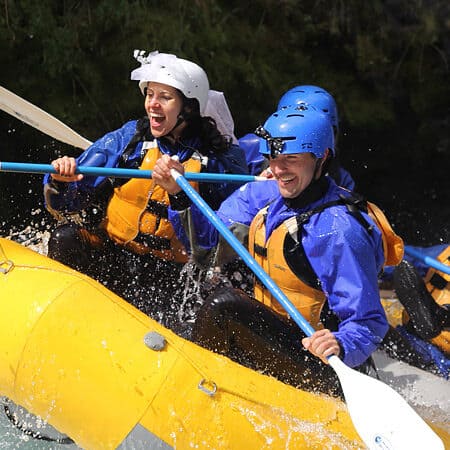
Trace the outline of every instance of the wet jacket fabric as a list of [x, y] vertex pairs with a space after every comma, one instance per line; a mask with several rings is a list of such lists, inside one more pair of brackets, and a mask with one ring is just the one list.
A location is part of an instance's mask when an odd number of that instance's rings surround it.
[[250, 174], [257, 176], [268, 166], [267, 159], [259, 152], [260, 138], [253, 133], [249, 133], [239, 138], [239, 145], [244, 151], [246, 159]]
[[[362, 213], [365, 220], [374, 225], [371, 233], [352, 216], [344, 205], [337, 205], [325, 209], [321, 213], [313, 215], [308, 222], [304, 224], [301, 238], [304, 250], [326, 296], [329, 308], [339, 319], [339, 329], [334, 333], [342, 348], [344, 362], [352, 367], [362, 364], [378, 346], [388, 330], [388, 323], [380, 299], [377, 278], [384, 261], [381, 233], [367, 214]], [[253, 182], [243, 186], [223, 202], [218, 212], [219, 217], [229, 227], [237, 223], [249, 226], [260, 209], [268, 205], [266, 221], [266, 241], [276, 228], [289, 218], [328, 202], [338, 199], [340, 195], [346, 195], [346, 191], [340, 188], [329, 178], [325, 176], [325, 192], [321, 197], [302, 207], [293, 207], [280, 196], [276, 181]], [[196, 206], [192, 205], [189, 210], [198, 246], [207, 249], [218, 245], [218, 233]], [[186, 234], [182, 228], [179, 213], [169, 208], [169, 216], [179, 236], [187, 244]]]
[[[125, 161], [121, 157], [124, 150], [135, 135], [138, 121], [134, 120], [126, 123], [120, 128], [106, 134], [94, 143], [77, 158], [77, 165], [82, 166], [92, 166], [113, 168], [118, 167], [135, 169], [139, 167], [146, 151], [143, 147], [143, 141], [138, 142], [134, 149]], [[102, 176], [85, 176], [81, 181], [69, 183], [58, 183], [57, 192], [46, 198], [49, 207], [59, 212], [75, 212], [81, 210], [89, 205], [96, 190], [106, 178]], [[205, 157], [202, 172], [219, 173], [229, 173], [246, 174], [248, 171], [244, 153], [239, 146], [232, 145], [227, 153], [217, 155], [212, 152]], [[223, 200], [233, 192], [239, 185], [234, 183], [201, 183], [200, 192], [203, 197], [213, 208], [217, 208]], [[194, 139], [189, 140], [175, 146], [170, 145], [166, 140], [157, 139], [159, 148], [162, 153], [179, 156], [180, 161], [183, 162], [190, 158], [198, 145], [198, 140]], [[44, 178], [44, 184], [48, 184], [51, 179], [48, 174]]]

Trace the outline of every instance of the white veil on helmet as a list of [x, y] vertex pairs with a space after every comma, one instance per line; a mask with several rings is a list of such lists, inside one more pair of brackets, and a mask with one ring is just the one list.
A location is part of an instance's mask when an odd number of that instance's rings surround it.
[[207, 103], [205, 109], [204, 116], [212, 117], [216, 122], [217, 127], [220, 133], [231, 138], [234, 144], [238, 144], [238, 140], [234, 134], [234, 121], [223, 92], [213, 90], [209, 90]]
[[199, 103], [201, 116], [208, 116], [213, 118], [216, 122], [218, 130], [224, 135], [231, 137], [234, 143], [238, 142], [234, 134], [234, 121], [223, 93], [218, 91], [209, 90], [209, 82], [205, 71], [198, 65], [190, 61], [180, 58], [172, 54], [160, 53], [156, 50], [145, 56], [145, 51], [141, 50], [134, 50], [134, 58], [141, 63], [141, 67], [134, 69], [131, 73], [131, 80], [135, 80], [139, 81], [139, 86], [142, 94], [148, 82], [158, 82], [179, 89], [187, 98], [196, 98]]
[[162, 83], [180, 90], [187, 98], [195, 98], [199, 101], [201, 115], [205, 108], [208, 96], [209, 86], [209, 82], [206, 73], [201, 67], [194, 63], [180, 58], [172, 54], [161, 53], [154, 51], [145, 57], [145, 51], [139, 50], [134, 50], [134, 57], [141, 63], [141, 67], [136, 69], [131, 72], [131, 79], [139, 81], [139, 86], [143, 94], [148, 82], [155, 82]]

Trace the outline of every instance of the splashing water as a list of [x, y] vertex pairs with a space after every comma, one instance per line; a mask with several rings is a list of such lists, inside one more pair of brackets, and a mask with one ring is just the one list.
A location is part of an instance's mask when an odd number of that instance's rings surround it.
[[34, 450], [60, 450], [64, 449], [69, 450], [83, 450], [75, 444], [70, 442], [70, 439], [65, 435], [59, 432], [40, 418], [32, 414], [3, 397], [0, 402], [0, 450], [11, 450], [15, 449]]
[[[420, 372], [418, 368], [410, 380], [407, 364], [403, 364], [404, 373], [401, 374], [379, 356], [377, 362], [383, 381], [397, 389], [415, 408], [426, 420], [440, 424], [446, 424], [449, 429], [448, 416], [450, 410], [448, 401], [444, 404], [445, 398], [450, 398], [449, 392], [450, 384], [443, 384], [444, 380], [435, 378], [428, 373], [426, 392], [440, 391], [433, 396], [425, 395], [424, 385], [419, 382]], [[169, 305], [169, 310], [151, 316], [165, 325], [172, 320], [172, 328], [181, 336], [188, 335], [197, 313], [210, 289], [214, 288], [214, 275], [205, 270], [201, 270], [190, 261], [184, 267], [181, 272], [177, 291]], [[36, 439], [17, 428], [0, 410], [0, 449], [49, 449], [58, 450], [62, 449], [73, 450], [80, 449], [74, 444], [68, 445]], [[46, 256], [48, 242], [50, 235], [50, 226], [40, 219], [41, 211], [37, 208], [34, 212], [34, 221], [21, 230], [10, 230], [8, 238], [18, 242]], [[222, 283], [249, 291], [252, 282], [251, 277], [244, 267], [236, 267], [227, 272], [230, 278], [222, 278]], [[19, 417], [26, 426], [45, 435], [61, 437], [50, 425], [21, 409]], [[319, 434], [324, 432], [319, 425], [300, 422], [297, 425], [305, 433]], [[255, 427], [259, 427], [263, 433], [266, 426], [257, 420], [254, 410], [240, 411]], [[340, 443], [340, 436], [327, 437], [339, 448], [355, 448], [352, 443]], [[155, 295], [168, 295], [154, 290]], [[136, 302], [136, 306], [143, 306]], [[287, 442], [290, 436], [286, 436]]]

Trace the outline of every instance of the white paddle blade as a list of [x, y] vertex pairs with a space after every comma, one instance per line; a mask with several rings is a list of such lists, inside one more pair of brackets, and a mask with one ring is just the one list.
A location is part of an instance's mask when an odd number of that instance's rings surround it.
[[396, 391], [387, 385], [375, 379], [350, 368], [346, 365], [335, 355], [328, 360], [339, 378], [344, 394], [347, 406], [355, 428], [363, 441], [372, 450], [424, 450], [444, 450], [444, 445], [441, 439]]
[[78, 148], [85, 149], [92, 143], [80, 135], [63, 123], [57, 119], [36, 106], [25, 100], [8, 90], [0, 86], [0, 109], [1, 109], [29, 125], [58, 140]]

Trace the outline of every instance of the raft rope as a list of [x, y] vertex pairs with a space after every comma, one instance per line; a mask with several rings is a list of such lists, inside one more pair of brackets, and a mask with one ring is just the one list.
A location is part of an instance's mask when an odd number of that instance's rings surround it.
[[7, 274], [14, 266], [14, 262], [8, 259], [4, 250], [0, 244], [0, 273]]
[[4, 411], [6, 416], [13, 426], [15, 426], [19, 430], [26, 435], [31, 437], [35, 439], [50, 442], [54, 442], [59, 444], [70, 445], [75, 443], [70, 437], [66, 436], [63, 438], [54, 438], [43, 434], [28, 427], [25, 423], [20, 421], [16, 414], [14, 414], [6, 403], [3, 404]]

